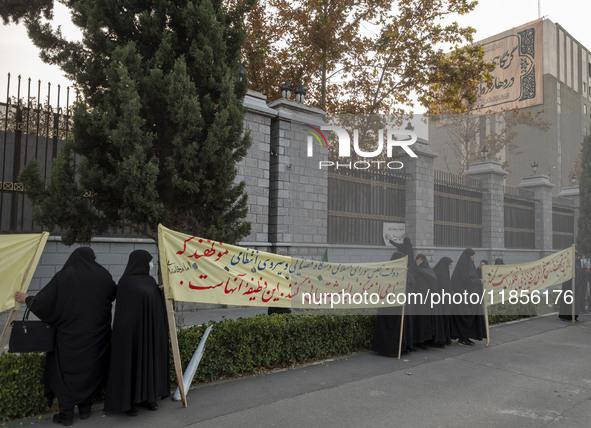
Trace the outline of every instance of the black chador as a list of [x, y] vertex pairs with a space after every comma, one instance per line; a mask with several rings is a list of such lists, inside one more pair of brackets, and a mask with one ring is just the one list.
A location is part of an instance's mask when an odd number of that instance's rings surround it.
[[[471, 346], [472, 342], [469, 339], [481, 340], [486, 337], [486, 328], [482, 306], [479, 302], [474, 304], [468, 299], [460, 304], [453, 304], [453, 314], [451, 326], [451, 336], [459, 339], [459, 344]], [[482, 285], [481, 281], [478, 277], [474, 263], [474, 257], [475, 253], [472, 249], [468, 248], [461, 255], [452, 274], [451, 281], [454, 292], [463, 295], [466, 291], [468, 296], [474, 293], [480, 297], [482, 293]]]
[[450, 273], [450, 267], [453, 262], [451, 258], [447, 257], [442, 257], [433, 269], [437, 277], [439, 290], [442, 297], [442, 302], [440, 305], [440, 313], [443, 319], [443, 328], [446, 344], [451, 344], [451, 305], [452, 305], [450, 297], [449, 301], [444, 297], [444, 293], [451, 295], [452, 291]]
[[113, 326], [111, 363], [104, 407], [105, 411], [124, 411], [133, 416], [137, 414], [136, 404], [145, 403], [151, 411], [157, 409], [156, 399], [168, 396], [170, 392], [169, 377], [169, 361], [168, 328], [163, 293], [149, 273], [152, 256], [145, 250], [135, 250], [130, 255], [127, 267], [117, 286], [117, 299]]
[[[451, 318], [452, 308], [451, 295], [452, 291], [450, 273], [451, 265], [454, 261], [448, 257], [442, 257], [437, 263], [433, 269], [433, 271], [437, 277], [437, 282], [441, 295], [440, 313], [443, 318], [443, 333], [445, 336], [445, 341], [446, 345], [451, 345]], [[449, 293], [449, 299], [445, 295]]]
[[90, 414], [92, 396], [97, 390], [103, 387], [106, 379], [109, 360], [109, 347], [111, 331], [111, 310], [116, 291], [115, 285], [109, 272], [96, 262], [93, 250], [87, 247], [79, 247], [71, 254], [64, 266], [35, 297], [27, 297], [26, 302], [32, 312], [42, 320], [56, 326], [56, 342], [54, 352], [47, 353], [43, 382], [45, 386], [45, 393], [50, 402], [57, 396], [60, 413], [54, 416], [54, 422], [70, 425], [73, 419], [74, 405], [78, 405], [81, 417], [86, 419]]
[[418, 331], [423, 331], [423, 342], [428, 342], [440, 346], [446, 344], [446, 339], [444, 331], [444, 323], [441, 306], [431, 303], [437, 300], [432, 298], [441, 294], [436, 274], [430, 267], [425, 255], [419, 253], [416, 258], [416, 268], [415, 272], [416, 290], [424, 296], [423, 302], [420, 306], [416, 322], [418, 326], [425, 325]]
[[[394, 357], [398, 355], [400, 335], [400, 330], [402, 318], [402, 307], [389, 307], [387, 308], [380, 308], [377, 315], [372, 346], [372, 350], [378, 353], [389, 356]], [[409, 315], [405, 313], [402, 340], [402, 351], [406, 352], [412, 348], [412, 327]], [[414, 278], [409, 274], [407, 274], [407, 289], [414, 284]], [[396, 252], [392, 255], [391, 260], [397, 260], [405, 256], [401, 252]]]
[[572, 279], [564, 282], [563, 281], [562, 288], [561, 300], [559, 308], [559, 318], [560, 318], [566, 321], [572, 321], [573, 305], [573, 301], [575, 308], [575, 320], [577, 320], [580, 313], [585, 313], [585, 303], [587, 282], [586, 281], [585, 270], [581, 265], [582, 254], [576, 251], [575, 264], [575, 288], [573, 296]]

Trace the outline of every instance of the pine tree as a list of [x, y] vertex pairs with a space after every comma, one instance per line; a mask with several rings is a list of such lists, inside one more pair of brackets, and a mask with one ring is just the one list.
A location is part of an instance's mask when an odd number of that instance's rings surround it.
[[105, 232], [109, 226], [129, 226], [141, 232], [146, 224], [150, 231], [144, 233], [153, 238], [159, 222], [177, 230], [231, 243], [249, 233], [250, 225], [243, 220], [247, 211], [244, 183], [236, 183], [236, 164], [246, 153], [250, 140], [243, 132], [243, 99], [248, 87], [240, 62], [241, 49], [245, 36], [242, 24], [245, 8], [226, 9], [221, 0], [123, 0], [116, 2], [106, 0], [64, 1], [72, 13], [72, 20], [83, 32], [82, 42], [67, 41], [43, 21], [48, 9], [37, 11], [31, 7], [27, 16], [12, 16], [13, 20], [23, 18], [33, 42], [42, 49], [42, 57], [46, 62], [58, 64], [82, 91], [84, 101], [75, 105], [73, 137], [55, 161], [48, 183], [42, 183], [35, 162], [28, 164], [20, 176], [36, 206], [38, 222], [51, 228], [60, 227], [65, 230], [64, 242], [87, 241], [94, 235]]
[[579, 182], [579, 197], [580, 203], [577, 234], [576, 241], [577, 250], [587, 255], [587, 258], [591, 253], [591, 135], [588, 135], [584, 138], [582, 150], [582, 170]]

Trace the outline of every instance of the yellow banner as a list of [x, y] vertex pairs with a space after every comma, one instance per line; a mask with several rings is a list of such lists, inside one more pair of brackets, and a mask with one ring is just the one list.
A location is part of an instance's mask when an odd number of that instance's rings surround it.
[[166, 295], [178, 301], [250, 306], [317, 308], [359, 308], [389, 306], [400, 306], [405, 302], [407, 259], [378, 263], [344, 264], [298, 259], [213, 241], [173, 231], [160, 225], [158, 239], [161, 268]]
[[0, 235], [0, 312], [13, 308], [15, 305], [14, 294], [18, 291], [26, 292], [28, 288], [36, 267], [48, 238], [49, 233], [44, 232], [40, 234], [28, 234]]
[[574, 274], [574, 246], [533, 262], [511, 265], [483, 265], [482, 270], [483, 286], [487, 305], [509, 302], [510, 297], [520, 297], [527, 293], [543, 290], [571, 279]]

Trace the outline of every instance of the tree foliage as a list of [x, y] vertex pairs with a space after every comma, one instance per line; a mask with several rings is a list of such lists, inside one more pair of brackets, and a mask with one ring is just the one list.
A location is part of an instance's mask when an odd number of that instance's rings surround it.
[[473, 107], [468, 110], [462, 113], [453, 113], [430, 116], [434, 126], [445, 128], [449, 137], [445, 142], [450, 149], [453, 157], [458, 166], [456, 172], [461, 174], [468, 170], [472, 163], [482, 159], [481, 152], [485, 145], [488, 151], [487, 159], [501, 162], [503, 169], [509, 170], [510, 165], [508, 161], [509, 155], [520, 155], [519, 147], [515, 140], [519, 137], [517, 130], [520, 125], [546, 132], [551, 125], [541, 117], [543, 110], [539, 110], [535, 113], [523, 111], [517, 108], [497, 113], [475, 114]]
[[42, 2], [46, 7], [37, 8], [39, 0], [24, 0], [15, 13], [3, 7], [0, 14], [5, 20], [24, 21], [32, 41], [42, 50], [42, 60], [59, 66], [80, 88], [85, 102], [75, 105], [73, 119], [73, 138], [55, 161], [48, 183], [41, 183], [35, 162], [26, 166], [22, 177], [37, 208], [37, 219], [46, 226], [65, 228], [64, 242], [85, 241], [113, 226], [129, 226], [153, 238], [158, 222], [181, 231], [231, 243], [247, 234], [250, 226], [243, 221], [247, 209], [243, 183], [236, 183], [236, 163], [245, 155], [250, 139], [243, 132], [243, 98], [248, 87], [241, 65], [241, 48], [245, 38], [243, 24], [244, 6], [228, 10], [220, 0], [185, 1], [147, 0], [113, 2], [109, 0], [62, 1], [70, 10], [73, 23], [82, 30], [81, 42], [69, 41], [45, 19], [51, 17], [53, 2]]
[[[449, 17], [470, 12], [477, 2], [464, 0], [403, 0], [394, 1], [372, 0], [266, 0], [259, 0], [247, 20], [248, 36], [244, 53], [252, 88], [274, 99], [280, 97], [279, 86], [285, 81], [306, 86], [308, 94], [307, 103], [332, 113], [369, 114], [392, 114], [402, 111], [402, 106], [411, 108], [416, 98], [422, 105], [446, 105], [456, 108], [465, 103], [464, 98], [473, 96], [467, 88], [476, 88], [488, 72], [488, 66], [483, 62], [483, 50], [477, 46], [464, 46], [472, 40], [474, 29], [460, 27], [456, 22], [449, 22]], [[451, 47], [447, 53], [443, 45]]]

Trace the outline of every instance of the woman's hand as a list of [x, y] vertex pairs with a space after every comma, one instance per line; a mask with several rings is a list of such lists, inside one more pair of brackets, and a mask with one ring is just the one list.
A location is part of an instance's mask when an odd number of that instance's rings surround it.
[[20, 303], [25, 303], [26, 301], [26, 299], [29, 295], [26, 293], [22, 293], [24, 292], [17, 291], [15, 294], [15, 300]]

